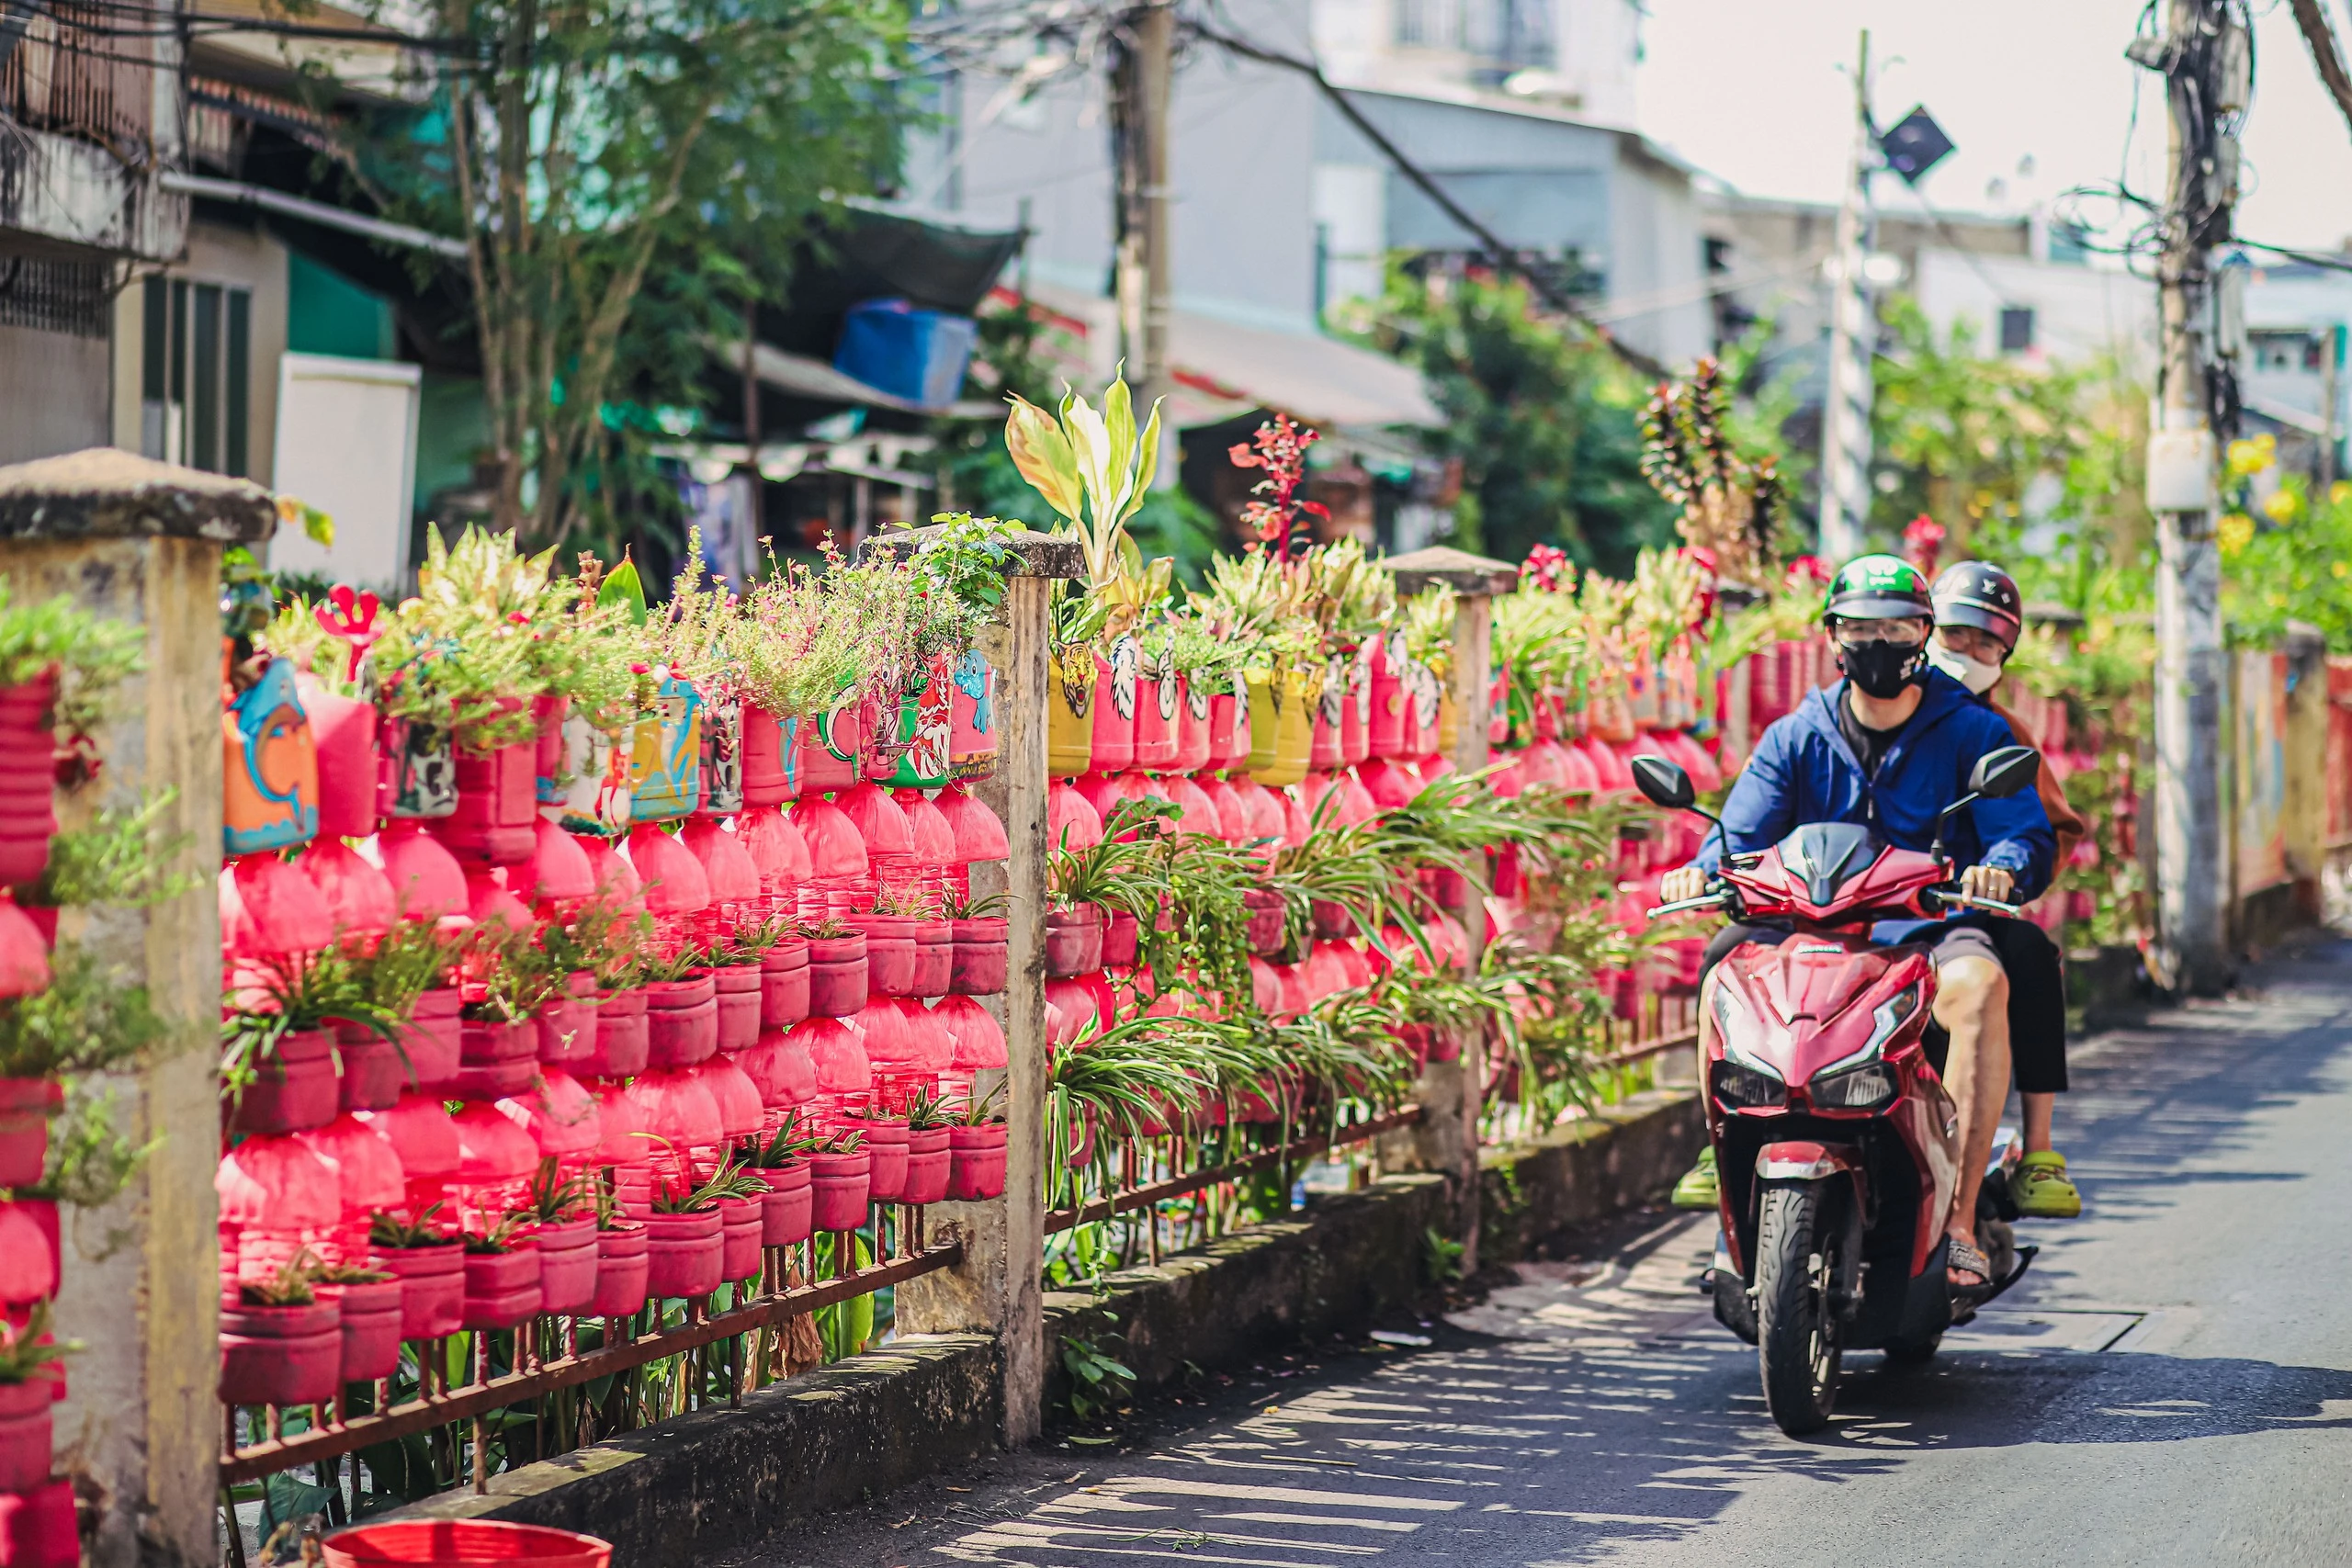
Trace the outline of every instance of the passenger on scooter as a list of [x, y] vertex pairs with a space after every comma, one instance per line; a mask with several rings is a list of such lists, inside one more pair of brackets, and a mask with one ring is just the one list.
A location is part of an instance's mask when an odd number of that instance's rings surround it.
[[[2023, 1108], [2023, 1157], [2010, 1183], [2020, 1213], [2037, 1218], [2070, 1218], [2080, 1214], [2081, 1198], [2053, 1142], [2054, 1097], [2067, 1089], [2065, 994], [2059, 952], [2041, 927], [2027, 920], [1995, 920], [1988, 925], [2010, 985], [2009, 1018], [2014, 1076]], [[1966, 560], [1942, 570], [1932, 588], [1937, 626], [1929, 661], [1965, 685], [2008, 722], [2019, 743], [2039, 749], [2040, 741], [1999, 697], [2005, 669], [2022, 631], [2023, 601], [2014, 581], [1996, 565]], [[2087, 828], [2072, 807], [2045, 754], [2035, 784], [2056, 838], [2055, 866], [2064, 867]]]
[[[1770, 727], [1724, 802], [1722, 829], [1711, 832], [1696, 861], [1662, 879], [1662, 902], [1702, 897], [1724, 853], [1766, 850], [1805, 822], [1863, 823], [1890, 844], [1923, 852], [1931, 846], [1941, 809], [1966, 793], [1969, 774], [1981, 757], [2016, 742], [2007, 723], [1927, 659], [1935, 616], [1928, 584], [1917, 570], [1897, 558], [1873, 554], [1849, 562], [1832, 581], [1823, 614], [1846, 679], [1807, 696], [1796, 711]], [[1982, 915], [1953, 919], [1882, 923], [1872, 933], [1882, 942], [1928, 941], [1939, 976], [1933, 1015], [1951, 1041], [1941, 1077], [1957, 1107], [1962, 1156], [1953, 1206], [1945, 1222], [1951, 1283], [1979, 1292], [1995, 1281], [1973, 1234], [1977, 1196], [2010, 1077], [2007, 980]], [[2037, 797], [1979, 800], [1947, 824], [1945, 841], [1965, 894], [2002, 902], [2031, 898], [2049, 882], [2055, 840]], [[1779, 943], [1787, 931], [1733, 924], [1711, 942], [1699, 1010], [1702, 1032], [1712, 1033], [1712, 964], [1743, 941]]]

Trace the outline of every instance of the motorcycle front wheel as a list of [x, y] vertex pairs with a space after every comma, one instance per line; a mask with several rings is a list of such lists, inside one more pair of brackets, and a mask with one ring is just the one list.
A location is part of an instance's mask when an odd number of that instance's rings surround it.
[[1844, 1226], [1833, 1209], [1843, 1196], [1828, 1180], [1767, 1184], [1762, 1194], [1756, 1276], [1758, 1343], [1765, 1397], [1773, 1420], [1788, 1435], [1804, 1436], [1827, 1426], [1834, 1404], [1842, 1353], [1842, 1325], [1832, 1303], [1834, 1274]]

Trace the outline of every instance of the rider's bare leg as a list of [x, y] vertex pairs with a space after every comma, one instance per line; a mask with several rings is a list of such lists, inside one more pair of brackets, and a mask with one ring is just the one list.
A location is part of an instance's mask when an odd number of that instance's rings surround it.
[[1972, 954], [1957, 956], [1939, 966], [1934, 1014], [1950, 1037], [1945, 1081], [1957, 1105], [1961, 1149], [1957, 1188], [1945, 1231], [1952, 1237], [1974, 1245], [1974, 1216], [1977, 1196], [2008, 1088], [2010, 1074], [2007, 978], [1997, 962]]
[[2052, 1152], [2055, 1093], [2021, 1092], [2023, 1132], [2023, 1152], [2028, 1154]]

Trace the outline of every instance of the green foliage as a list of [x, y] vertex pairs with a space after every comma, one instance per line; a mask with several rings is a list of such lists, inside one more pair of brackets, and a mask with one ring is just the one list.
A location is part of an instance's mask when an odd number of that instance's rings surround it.
[[31, 1305], [25, 1324], [20, 1328], [0, 1318], [0, 1385], [11, 1386], [51, 1375], [50, 1367], [64, 1356], [85, 1348], [79, 1341], [44, 1342], [50, 1332], [51, 1307], [45, 1301]]
[[2280, 647], [2290, 621], [2314, 626], [2324, 635], [2330, 653], [2352, 653], [2352, 482], [2339, 481], [2321, 491], [2300, 474], [2287, 474], [2264, 505], [2249, 505], [2225, 514], [2217, 529], [2225, 580], [2224, 610], [2232, 639], [2247, 647]]
[[313, 1281], [317, 1259], [306, 1247], [266, 1280], [241, 1283], [239, 1291], [240, 1303], [246, 1307], [277, 1308], [311, 1305], [315, 1300]]
[[1069, 1379], [1068, 1403], [1071, 1416], [1079, 1421], [1091, 1421], [1124, 1407], [1132, 1396], [1136, 1377], [1128, 1367], [1105, 1353], [1092, 1338], [1065, 1333], [1061, 1340], [1061, 1360]]
[[1456, 509], [1455, 544], [1501, 559], [1519, 560], [1538, 542], [1557, 546], [1583, 563], [1623, 575], [1642, 547], [1673, 544], [1673, 510], [1654, 492], [1640, 472], [1640, 412], [1647, 389], [1581, 331], [1535, 308], [1523, 283], [1478, 276], [1421, 277], [1392, 266], [1383, 299], [1367, 319], [1351, 323], [1372, 343], [1420, 371], [1445, 420], [1432, 440], [1438, 455], [1462, 460], [1464, 490]]
[[144, 635], [139, 626], [105, 619], [77, 606], [70, 595], [61, 593], [46, 601], [23, 604], [13, 604], [9, 579], [0, 573], [0, 690], [26, 684], [54, 670], [58, 682], [50, 712], [55, 728], [70, 737], [86, 733], [96, 726], [116, 686], [143, 668]]
[[1432, 1225], [1425, 1229], [1423, 1239], [1423, 1263], [1425, 1277], [1430, 1284], [1442, 1284], [1459, 1280], [1462, 1276], [1462, 1261], [1465, 1249], [1464, 1242], [1445, 1236]]
[[459, 1238], [456, 1233], [435, 1227], [432, 1223], [444, 1205], [437, 1200], [412, 1217], [387, 1211], [377, 1211], [370, 1218], [369, 1245], [381, 1248], [400, 1250], [455, 1244]]
[[192, 870], [172, 870], [194, 844], [191, 833], [162, 833], [157, 828], [177, 800], [177, 786], [166, 786], [134, 807], [102, 807], [87, 828], [62, 831], [51, 836], [48, 863], [40, 878], [17, 899], [22, 905], [40, 907], [109, 905], [142, 908], [175, 898], [204, 885], [204, 877]]
[[[119, 1110], [115, 1090], [77, 1080], [68, 1089], [62, 1113], [51, 1126], [42, 1179], [37, 1187], [18, 1192], [17, 1197], [48, 1199], [86, 1209], [100, 1209], [118, 1196], [131, 1177], [164, 1142], [160, 1135], [142, 1145], [135, 1142], [119, 1129]], [[110, 1255], [130, 1235], [110, 1230], [101, 1256]]]
[[62, 942], [50, 956], [51, 984], [40, 993], [0, 999], [0, 1078], [53, 1078], [125, 1066], [141, 1060], [168, 1038], [168, 1027], [153, 1011], [145, 987], [131, 985], [119, 969], [99, 963], [72, 942]]

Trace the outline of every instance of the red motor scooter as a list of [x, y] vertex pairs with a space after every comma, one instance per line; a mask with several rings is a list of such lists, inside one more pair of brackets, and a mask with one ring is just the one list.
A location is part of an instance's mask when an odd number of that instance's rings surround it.
[[[1957, 1302], [1947, 1277], [1945, 1224], [1959, 1176], [1958, 1111], [1941, 1079], [1945, 1039], [1931, 1019], [1937, 977], [1926, 946], [1873, 944], [1868, 928], [1875, 920], [1931, 919], [1962, 908], [2014, 916], [2016, 906], [1965, 895], [1953, 886], [1958, 870], [1942, 847], [1941, 824], [1978, 798], [2005, 798], [2032, 787], [2040, 760], [2030, 748], [2007, 747], [1979, 760], [1965, 795], [1940, 814], [1936, 845], [1927, 853], [1890, 847], [1863, 824], [1808, 823], [1766, 851], [1725, 855], [1713, 891], [1649, 912], [1720, 909], [1737, 920], [1784, 925], [1793, 933], [1781, 944], [1742, 943], [1716, 969], [1711, 1002], [1715, 1028], [1704, 1060], [1705, 1107], [1719, 1174], [1721, 1228], [1711, 1281], [1716, 1318], [1758, 1348], [1768, 1406], [1781, 1429], [1797, 1436], [1827, 1424], [1844, 1349], [1882, 1348], [1894, 1361], [1923, 1361], [1933, 1354], [1945, 1329], [2021, 1278], [2034, 1249], [2016, 1247], [2005, 1182], [1988, 1177], [1978, 1201], [1978, 1242], [1994, 1268], [1991, 1288]], [[1659, 756], [1637, 757], [1631, 767], [1643, 795], [1661, 807], [1703, 812], [1684, 770]]]

